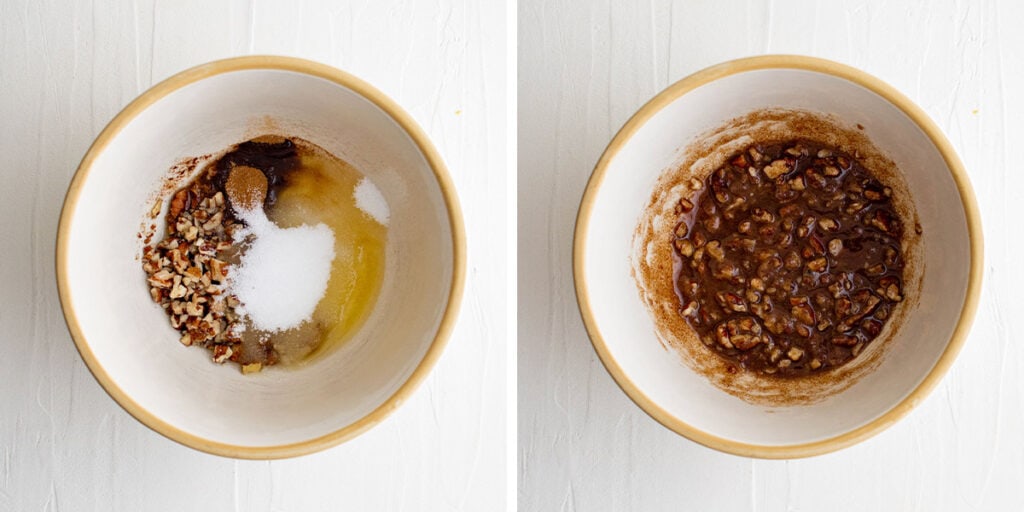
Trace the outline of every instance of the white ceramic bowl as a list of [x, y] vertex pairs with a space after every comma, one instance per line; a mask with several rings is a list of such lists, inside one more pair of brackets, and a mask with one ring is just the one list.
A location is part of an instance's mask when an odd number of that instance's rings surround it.
[[[952, 363], [967, 334], [977, 303], [983, 266], [980, 221], [973, 193], [962, 165], [948, 141], [922, 110], [888, 85], [856, 69], [825, 60], [793, 56], [764, 56], [728, 62], [703, 70], [672, 85], [640, 109], [615, 136], [598, 163], [585, 192], [577, 219], [574, 253], [576, 291], [583, 319], [597, 353], [619, 386], [653, 418], [682, 435], [713, 448], [745, 456], [787, 458], [820, 454], [854, 444], [892, 425], [925, 397]], [[818, 403], [780, 407], [754, 404], [726, 393], [686, 366], [658, 341], [651, 315], [641, 300], [631, 272], [631, 243], [638, 219], [660, 175], [680, 162], [685, 147], [701, 134], [749, 112], [770, 108], [798, 109], [832, 115], [848, 125], [863, 124], [866, 136], [901, 169], [923, 227], [922, 246], [923, 279], [917, 305], [910, 309], [876, 368], [845, 390]]]
[[[464, 276], [464, 234], [456, 194], [440, 157], [419, 127], [400, 107], [366, 83], [331, 67], [298, 59], [275, 57], [245, 57], [214, 62], [188, 70], [153, 87], [120, 112], [94, 141], [71, 182], [60, 221], [57, 249], [58, 288], [68, 327], [82, 357], [98, 381], [119, 404], [144, 424], [175, 441], [210, 453], [241, 458], [279, 458], [312, 452], [346, 441], [377, 423], [406, 399], [438, 359], [456, 317]], [[181, 346], [163, 311], [148, 298], [136, 236], [153, 194], [172, 165], [184, 158], [215, 153], [267, 130], [308, 140], [355, 165], [377, 185], [391, 206], [384, 284], [373, 312], [358, 333], [341, 348], [297, 370], [272, 368], [256, 375], [242, 375], [236, 367], [211, 364], [207, 351]]]

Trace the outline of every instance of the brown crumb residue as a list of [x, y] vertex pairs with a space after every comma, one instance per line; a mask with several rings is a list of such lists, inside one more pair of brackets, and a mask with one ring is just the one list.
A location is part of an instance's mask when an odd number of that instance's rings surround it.
[[915, 308], [919, 300], [923, 271], [920, 230], [907, 230], [903, 238], [905, 298], [895, 309], [881, 334], [856, 359], [831, 371], [799, 378], [779, 379], [740, 370], [733, 364], [707, 348], [679, 313], [680, 305], [674, 286], [673, 230], [676, 223], [675, 207], [680, 199], [693, 197], [702, 180], [724, 163], [727, 157], [755, 143], [768, 144], [800, 139], [814, 141], [856, 156], [860, 164], [893, 190], [893, 204], [906, 225], [920, 227], [920, 222], [904, 178], [892, 160], [878, 150], [867, 137], [863, 125], [850, 126], [831, 115], [793, 109], [766, 109], [748, 113], [698, 136], [685, 149], [678, 163], [662, 174], [640, 216], [632, 243], [631, 270], [640, 296], [652, 317], [660, 343], [680, 357], [684, 364], [709, 380], [713, 385], [749, 403], [768, 406], [788, 406], [815, 403], [844, 391], [877, 367], [891, 345], [904, 321], [907, 312]]

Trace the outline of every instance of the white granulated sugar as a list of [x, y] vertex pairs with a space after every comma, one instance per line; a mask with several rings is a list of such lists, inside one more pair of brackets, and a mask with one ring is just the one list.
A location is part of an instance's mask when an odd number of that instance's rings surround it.
[[252, 235], [252, 240], [242, 255], [240, 263], [231, 272], [230, 287], [242, 304], [242, 308], [256, 329], [275, 332], [296, 327], [310, 319], [317, 305], [324, 295], [330, 275], [331, 264], [335, 256], [333, 231], [325, 224], [307, 225], [283, 229], [272, 223], [261, 208], [240, 212], [240, 216], [248, 225], [244, 233], [239, 233], [239, 239], [246, 235]]
[[354, 193], [357, 207], [383, 225], [388, 225], [390, 213], [388, 204], [379, 189], [369, 179], [364, 177], [360, 181], [355, 188]]

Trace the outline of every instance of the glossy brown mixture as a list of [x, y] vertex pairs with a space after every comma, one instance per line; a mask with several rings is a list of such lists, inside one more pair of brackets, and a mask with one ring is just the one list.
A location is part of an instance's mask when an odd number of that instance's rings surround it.
[[695, 197], [681, 200], [675, 209], [680, 218], [675, 231], [675, 282], [681, 313], [707, 346], [741, 369], [785, 377], [807, 375], [838, 367], [856, 357], [881, 331], [894, 306], [902, 300], [903, 258], [901, 254], [902, 224], [891, 201], [892, 190], [877, 180], [851, 156], [809, 141], [792, 141], [782, 144], [753, 146], [731, 158], [704, 181]]

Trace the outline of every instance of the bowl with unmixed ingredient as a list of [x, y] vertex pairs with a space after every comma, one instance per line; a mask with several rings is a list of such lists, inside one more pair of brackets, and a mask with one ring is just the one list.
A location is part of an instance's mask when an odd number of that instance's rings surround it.
[[177, 74], [142, 94], [113, 119], [88, 150], [69, 187], [60, 220], [56, 256], [59, 294], [69, 330], [84, 361], [103, 388], [138, 421], [179, 443], [217, 455], [255, 459], [289, 457], [317, 451], [348, 440], [376, 424], [407, 399], [438, 359], [456, 318], [464, 278], [464, 234], [456, 193], [439, 154], [408, 114], [372, 86], [335, 68], [301, 59], [255, 56], [212, 62]]
[[890, 86], [854, 68], [821, 59], [796, 56], [763, 56], [722, 63], [679, 81], [649, 101], [622, 128], [602, 155], [584, 192], [574, 235], [574, 274], [580, 311], [595, 350], [618, 385], [649, 415], [677, 433], [721, 451], [752, 457], [785, 458], [811, 456], [847, 447], [887, 428], [922, 400], [947, 371], [966, 338], [978, 300], [983, 263], [980, 219], [966, 172], [948, 140], [920, 108]]

